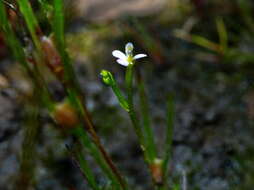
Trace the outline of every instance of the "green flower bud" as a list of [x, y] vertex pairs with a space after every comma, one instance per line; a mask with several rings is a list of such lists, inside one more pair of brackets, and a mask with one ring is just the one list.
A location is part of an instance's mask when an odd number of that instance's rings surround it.
[[116, 84], [115, 80], [113, 76], [110, 72], [106, 70], [102, 70], [100, 74], [102, 77], [103, 82], [107, 85], [112, 86], [114, 86]]

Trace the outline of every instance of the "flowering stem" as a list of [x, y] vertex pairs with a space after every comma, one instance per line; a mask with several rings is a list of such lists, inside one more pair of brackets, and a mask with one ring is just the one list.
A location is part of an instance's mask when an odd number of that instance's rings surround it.
[[126, 71], [126, 75], [125, 77], [127, 89], [127, 96], [128, 94], [127, 100], [129, 108], [129, 116], [133, 125], [134, 128], [140, 144], [142, 149], [144, 153], [145, 160], [149, 163], [149, 159], [150, 160], [146, 150], [146, 147], [144, 141], [144, 137], [142, 132], [141, 127], [138, 120], [134, 109], [133, 96], [133, 64], [129, 64]]

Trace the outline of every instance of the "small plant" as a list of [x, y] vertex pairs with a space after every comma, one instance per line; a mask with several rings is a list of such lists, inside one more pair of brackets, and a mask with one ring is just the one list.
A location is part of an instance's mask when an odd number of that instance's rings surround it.
[[[134, 129], [139, 141], [139, 143], [144, 155], [144, 159], [149, 167], [153, 181], [156, 186], [161, 189], [167, 189], [168, 173], [168, 168], [170, 156], [171, 149], [173, 118], [173, 108], [172, 99], [169, 99], [168, 106], [168, 123], [166, 139], [166, 144], [165, 153], [163, 158], [159, 158], [154, 138], [154, 133], [152, 128], [150, 122], [149, 108], [145, 91], [144, 82], [140, 76], [136, 77], [135, 71], [136, 60], [142, 58], [147, 57], [147, 54], [138, 54], [134, 56], [133, 52], [134, 48], [133, 44], [129, 42], [125, 46], [125, 54], [118, 50], [114, 50], [111, 54], [115, 57], [119, 59], [115, 60], [121, 65], [126, 67], [125, 79], [125, 83], [127, 91], [127, 96], [126, 99], [122, 92], [119, 88], [113, 76], [109, 71], [103, 70], [101, 72], [102, 79], [105, 84], [111, 87], [119, 102], [122, 108], [126, 110], [129, 115], [131, 121]], [[137, 115], [133, 99], [134, 97], [133, 86], [133, 82], [135, 78], [137, 79], [138, 84], [138, 88], [141, 105], [141, 111], [143, 119], [143, 123], [141, 125], [140, 120], [141, 118]]]

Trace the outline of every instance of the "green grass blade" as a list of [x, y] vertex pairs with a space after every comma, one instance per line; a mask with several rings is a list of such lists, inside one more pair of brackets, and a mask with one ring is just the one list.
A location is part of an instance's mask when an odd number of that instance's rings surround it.
[[63, 0], [54, 0], [54, 5], [53, 3], [54, 11], [53, 28], [53, 29], [55, 36], [57, 46], [59, 50], [63, 53], [65, 50], [65, 45], [64, 28], [64, 13]]
[[206, 48], [212, 51], [219, 52], [220, 50], [220, 46], [217, 44], [209, 40], [204, 37], [197, 35], [192, 34], [191, 36], [191, 40], [193, 43], [205, 48]]
[[80, 92], [80, 88], [78, 84], [77, 80], [75, 76], [73, 67], [72, 66], [71, 61], [67, 52], [66, 53], [66, 48], [64, 30], [64, 9], [63, 0], [54, 0], [53, 5], [54, 12], [53, 21], [53, 25], [52, 27], [55, 39], [56, 46], [61, 56], [64, 68], [64, 73], [65, 81], [68, 81], [69, 85], [71, 84], [78, 94]]
[[18, 1], [19, 8], [21, 12], [24, 17], [26, 23], [31, 36], [36, 48], [37, 48], [38, 52], [41, 53], [41, 49], [40, 40], [38, 36], [38, 35], [42, 35], [41, 34], [40, 28], [34, 13], [28, 0], [18, 0], [17, 3]]

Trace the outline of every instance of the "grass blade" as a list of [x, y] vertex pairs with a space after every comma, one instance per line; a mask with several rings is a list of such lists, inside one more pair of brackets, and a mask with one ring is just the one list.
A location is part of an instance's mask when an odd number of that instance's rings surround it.
[[17, 1], [19, 5], [20, 10], [22, 14], [23, 15], [29, 31], [35, 45], [40, 55], [41, 51], [40, 39], [37, 37], [41, 35], [41, 31], [38, 23], [34, 13], [28, 0], [20, 0], [18, 1]]

